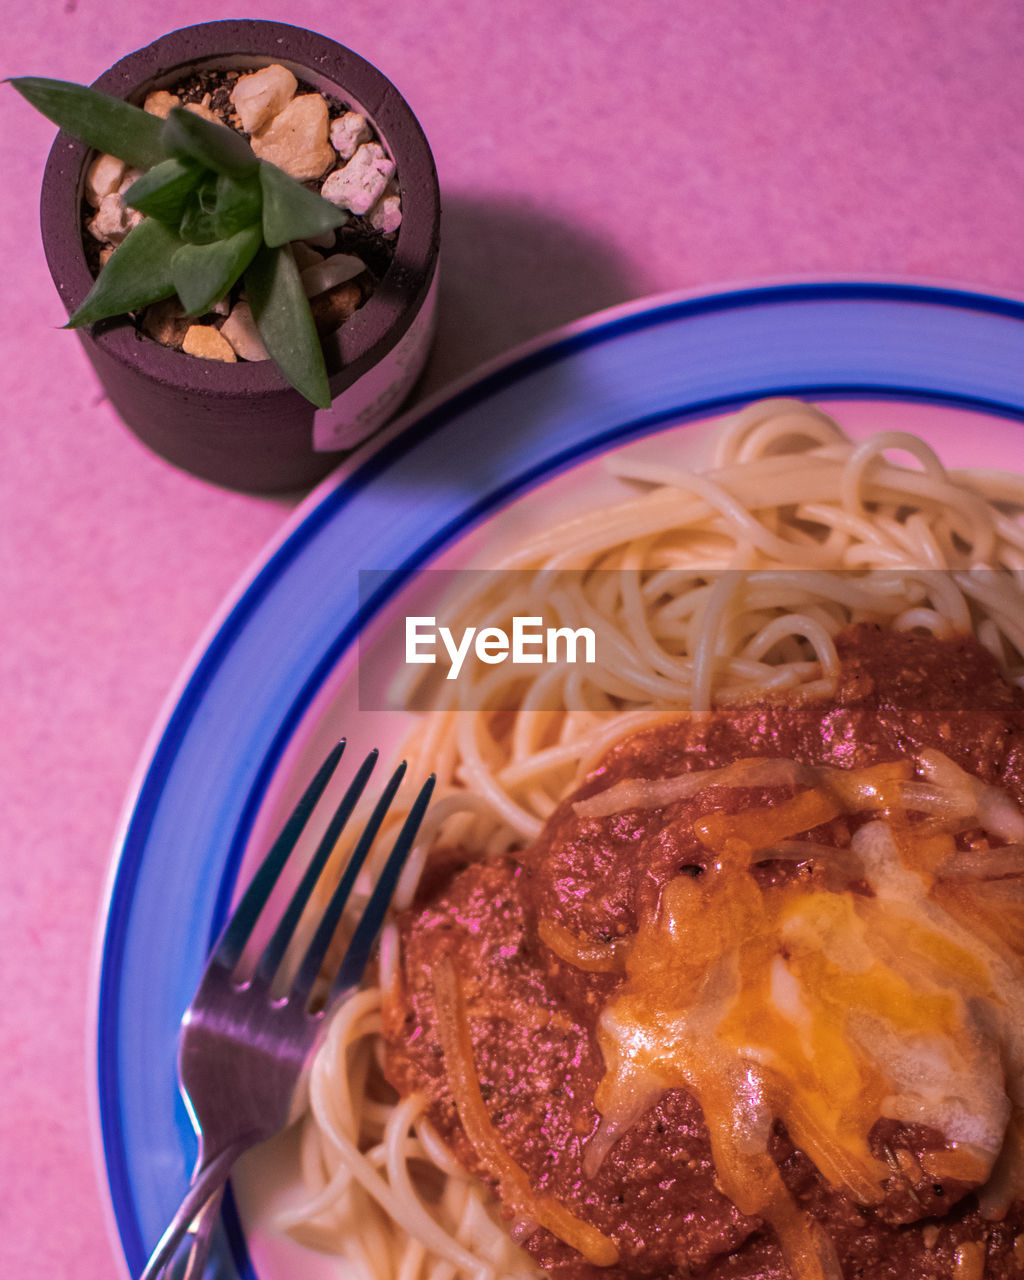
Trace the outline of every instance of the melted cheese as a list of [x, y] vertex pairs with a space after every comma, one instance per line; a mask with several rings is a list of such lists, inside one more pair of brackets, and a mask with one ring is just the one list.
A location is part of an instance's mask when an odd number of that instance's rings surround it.
[[568, 1244], [597, 1266], [612, 1266], [618, 1259], [618, 1251], [613, 1241], [596, 1228], [580, 1219], [552, 1196], [535, 1192], [525, 1171], [513, 1158], [491, 1120], [482, 1096], [473, 1056], [473, 1048], [458, 979], [452, 960], [445, 956], [437, 965], [433, 977], [439, 1038], [444, 1052], [448, 1084], [465, 1134], [480, 1161], [500, 1183], [505, 1197], [521, 1218], [537, 1223]]
[[624, 972], [624, 955], [627, 944], [625, 938], [604, 943], [575, 934], [556, 922], [542, 917], [538, 922], [538, 934], [540, 941], [559, 957], [575, 967], [588, 972], [619, 973]]
[[[875, 804], [887, 800], [885, 816], [860, 829], [853, 843], [874, 893], [837, 893], [796, 880], [762, 889], [750, 868], [759, 851], [865, 806], [862, 786], [814, 786], [771, 807], [704, 815], [693, 828], [717, 859], [701, 878], [680, 877], [665, 885], [657, 911], [643, 917], [625, 952], [625, 981], [602, 1012], [597, 1033], [607, 1068], [595, 1099], [602, 1118], [584, 1170], [592, 1173], [611, 1144], [667, 1088], [687, 1089], [702, 1106], [721, 1187], [741, 1211], [770, 1221], [796, 1280], [827, 1280], [841, 1275], [830, 1243], [788, 1195], [768, 1148], [773, 1120], [779, 1119], [829, 1183], [863, 1205], [880, 1202], [893, 1169], [871, 1152], [869, 1134], [881, 1116], [931, 1125], [952, 1145], [934, 1158], [949, 1176], [981, 1181], [997, 1168], [989, 1211], [994, 1215], [1024, 1188], [1024, 1160], [1019, 1111], [1007, 1096], [1006, 1066], [1019, 1078], [1023, 1064], [1020, 958], [993, 929], [976, 928], [980, 909], [937, 898], [935, 869], [950, 857], [951, 837], [931, 824], [915, 830], [897, 801], [908, 770], [889, 766], [875, 772]], [[997, 1166], [1008, 1125], [1013, 1138]]]

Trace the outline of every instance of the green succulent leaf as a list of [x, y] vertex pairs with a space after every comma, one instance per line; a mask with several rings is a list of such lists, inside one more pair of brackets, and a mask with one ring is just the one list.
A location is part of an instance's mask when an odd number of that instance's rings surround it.
[[102, 152], [112, 154], [133, 167], [149, 168], [165, 159], [169, 153], [164, 138], [164, 121], [120, 99], [87, 87], [69, 82], [39, 77], [19, 77], [11, 80], [11, 84], [28, 102], [59, 127], [80, 141]]
[[133, 183], [124, 194], [125, 202], [145, 215], [156, 219], [170, 229], [177, 230], [191, 199], [203, 178], [205, 172], [201, 166], [172, 157], [155, 166]]
[[343, 225], [349, 219], [346, 212], [292, 178], [279, 168], [267, 162], [261, 162], [259, 176], [263, 197], [263, 233], [265, 242], [273, 248], [292, 241], [314, 237]]
[[255, 256], [244, 276], [245, 289], [260, 335], [269, 354], [290, 384], [318, 408], [330, 408], [331, 396], [323, 354], [308, 301], [303, 291], [298, 270], [290, 249], [286, 246], [274, 248], [264, 245]]
[[256, 171], [259, 163], [251, 148], [242, 135], [224, 125], [209, 121], [183, 108], [173, 108], [163, 124], [163, 139], [166, 150], [180, 159], [198, 162], [217, 173], [239, 178]]
[[171, 269], [175, 289], [187, 314], [191, 316], [201, 315], [224, 297], [249, 265], [261, 244], [261, 234], [258, 226], [251, 226], [228, 238], [204, 245], [186, 243], [176, 250], [171, 261]]
[[177, 232], [184, 241], [196, 244], [207, 244], [213, 242], [219, 238], [217, 230], [217, 175], [204, 168], [200, 181], [186, 204]]
[[217, 178], [213, 216], [215, 230], [220, 239], [232, 236], [246, 228], [260, 225], [263, 202], [262, 192], [258, 173], [254, 172], [242, 178], [236, 178], [221, 173]]
[[158, 221], [145, 217], [127, 236], [102, 269], [87, 297], [68, 322], [68, 327], [77, 327], [132, 311], [173, 295], [176, 290], [171, 268], [173, 255], [181, 246], [181, 241]]

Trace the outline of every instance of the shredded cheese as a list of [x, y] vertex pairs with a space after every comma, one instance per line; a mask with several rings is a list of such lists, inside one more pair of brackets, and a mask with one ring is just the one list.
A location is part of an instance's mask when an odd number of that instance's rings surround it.
[[843, 812], [841, 803], [825, 791], [810, 789], [769, 808], [757, 808], [737, 814], [716, 812], [694, 822], [694, 830], [703, 843], [714, 852], [725, 857], [737, 857], [746, 862], [756, 853], [769, 848], [772, 844], [831, 821]]
[[473, 1057], [473, 1049], [456, 970], [450, 958], [444, 956], [435, 969], [433, 979], [439, 1038], [445, 1057], [448, 1084], [464, 1131], [477, 1156], [499, 1181], [505, 1196], [519, 1218], [535, 1222], [575, 1249], [594, 1265], [609, 1266], [618, 1261], [618, 1251], [613, 1241], [601, 1231], [577, 1217], [552, 1197], [535, 1193], [524, 1170], [513, 1159], [489, 1117], [480, 1089]]
[[663, 808], [673, 803], [691, 798], [711, 787], [773, 787], [782, 785], [801, 786], [814, 785], [837, 794], [849, 810], [884, 807], [892, 793], [892, 785], [910, 778], [913, 768], [910, 761], [889, 762], [856, 770], [800, 764], [790, 759], [775, 757], [751, 757], [739, 759], [728, 765], [705, 770], [696, 770], [661, 779], [628, 778], [573, 804], [574, 813], [583, 820], [611, 816], [630, 809]]
[[[881, 1116], [930, 1125], [950, 1144], [921, 1163], [926, 1172], [981, 1183], [995, 1173], [980, 1202], [991, 1217], [1024, 1192], [1023, 1099], [1008, 1099], [1008, 1074], [1020, 1080], [1024, 1067], [1021, 948], [989, 925], [990, 907], [975, 903], [961, 882], [953, 895], [942, 896], [941, 867], [955, 864], [951, 832], [983, 811], [1005, 835], [1016, 834], [1015, 806], [932, 753], [924, 767], [926, 784], [911, 783], [912, 761], [860, 771], [820, 771], [814, 784], [771, 805], [706, 814], [694, 822], [695, 834], [715, 856], [703, 877], [677, 877], [664, 886], [658, 909], [642, 917], [624, 952], [625, 980], [601, 1014], [597, 1032], [607, 1068], [595, 1099], [602, 1118], [584, 1171], [592, 1173], [617, 1137], [667, 1088], [685, 1088], [702, 1106], [721, 1187], [741, 1211], [770, 1221], [796, 1280], [840, 1276], [834, 1254], [811, 1218], [793, 1203], [767, 1150], [772, 1121], [778, 1118], [830, 1184], [866, 1206], [882, 1201], [895, 1170], [872, 1154], [869, 1133]], [[760, 853], [837, 818], [876, 810], [880, 815], [858, 829], [852, 846], [872, 893], [840, 893], [796, 879], [762, 888], [752, 868]], [[920, 784], [933, 791], [955, 783], [955, 802], [939, 795], [934, 807], [946, 816], [910, 822], [905, 805]], [[585, 942], [547, 927], [544, 935], [563, 958], [592, 962]], [[791, 789], [796, 770], [782, 770]]]
[[538, 934], [541, 942], [559, 957], [579, 969], [589, 972], [624, 973], [626, 940], [622, 938], [605, 944], [576, 934], [549, 918], [541, 918], [538, 922]]

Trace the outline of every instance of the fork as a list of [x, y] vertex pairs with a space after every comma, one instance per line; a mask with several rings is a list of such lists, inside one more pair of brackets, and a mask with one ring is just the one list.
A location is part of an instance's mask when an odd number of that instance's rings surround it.
[[395, 769], [363, 830], [286, 991], [279, 995], [275, 982], [309, 900], [337, 842], [365, 788], [379, 755], [375, 749], [365, 758], [334, 813], [300, 881], [259, 956], [251, 976], [237, 977], [240, 963], [274, 889], [344, 752], [344, 740], [333, 748], [302, 795], [217, 941], [183, 1021], [179, 1041], [179, 1083], [200, 1144], [188, 1191], [138, 1280], [155, 1280], [175, 1258], [186, 1235], [192, 1234], [185, 1272], [187, 1280], [202, 1275], [224, 1187], [234, 1163], [244, 1151], [274, 1135], [287, 1124], [303, 1070], [317, 1044], [327, 1012], [358, 987], [403, 866], [425, 812], [434, 784], [433, 774], [420, 789], [357, 922], [326, 1000], [319, 1000], [318, 976], [356, 879], [405, 774], [405, 761]]

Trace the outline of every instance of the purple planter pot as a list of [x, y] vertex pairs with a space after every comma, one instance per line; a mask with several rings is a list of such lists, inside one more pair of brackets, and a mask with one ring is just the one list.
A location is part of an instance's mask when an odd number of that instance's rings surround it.
[[[294, 390], [270, 361], [230, 364], [200, 359], [163, 346], [138, 332], [129, 319], [108, 320], [78, 334], [111, 403], [131, 430], [152, 450], [185, 470], [224, 487], [263, 492], [303, 488], [317, 481], [399, 409], [425, 362], [432, 336], [440, 223], [440, 203], [436, 171], [428, 143], [412, 111], [388, 80], [361, 57], [323, 36], [284, 24], [251, 20], [203, 23], [176, 31], [121, 60], [94, 83], [98, 89], [141, 103], [147, 91], [176, 83], [190, 67], [254, 69], [273, 62], [288, 66], [301, 80], [350, 104], [368, 118], [395, 163], [404, 212], [391, 265], [368, 301], [323, 343], [333, 401], [330, 410], [317, 410]], [[82, 241], [81, 204], [88, 148], [60, 132], [52, 148], [44, 175], [41, 203], [42, 238], [51, 275], [70, 315], [93, 284]]]

